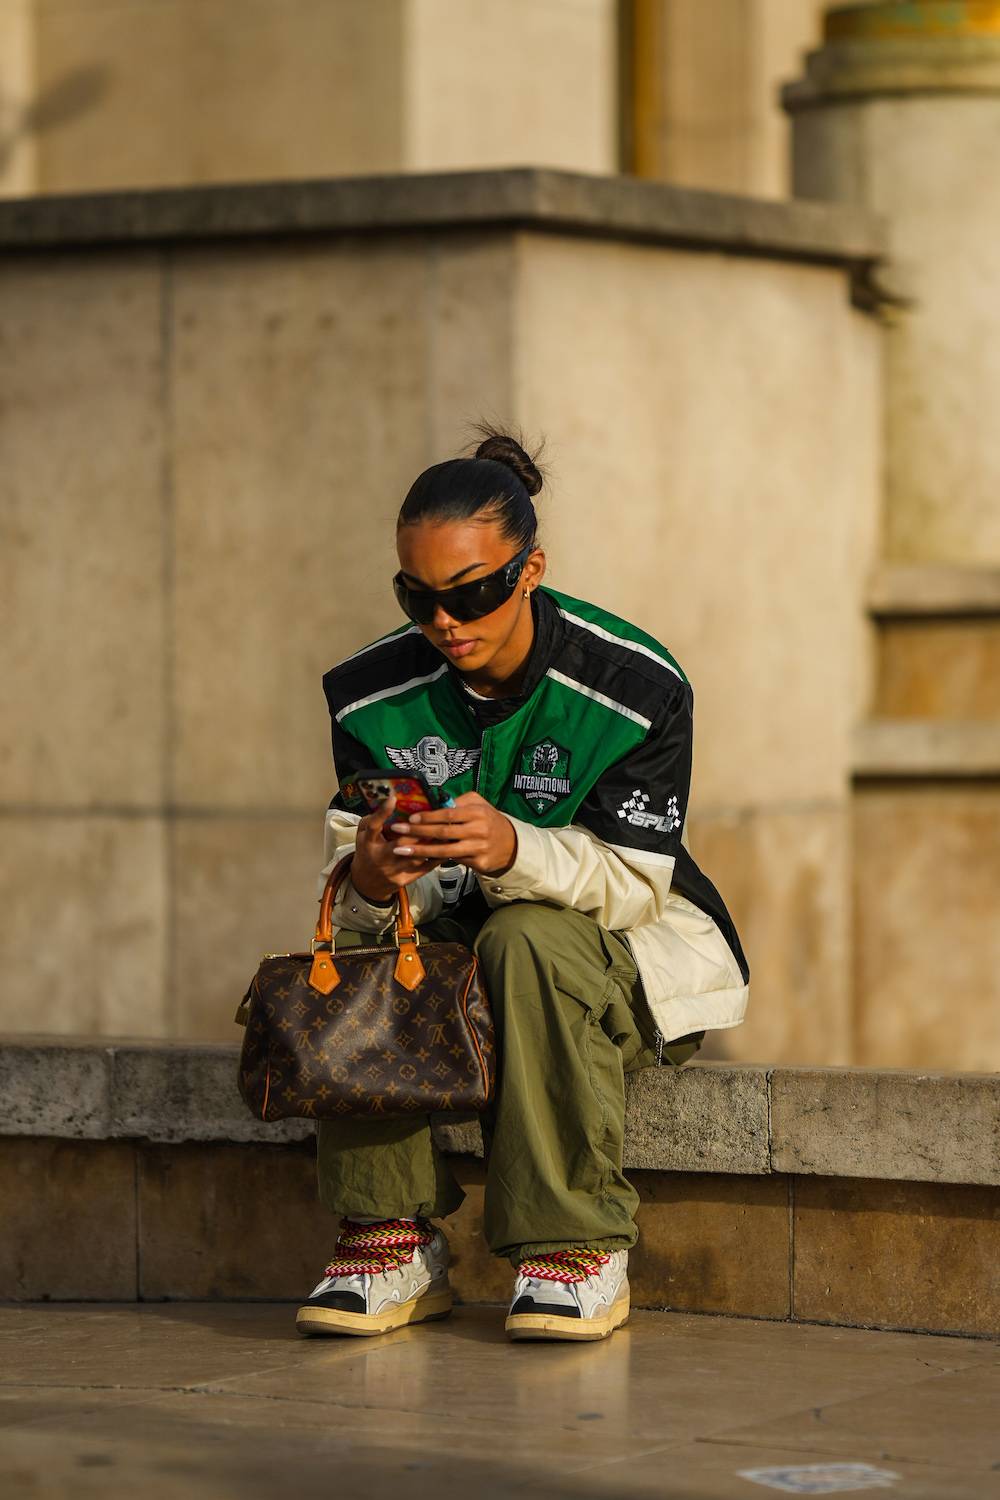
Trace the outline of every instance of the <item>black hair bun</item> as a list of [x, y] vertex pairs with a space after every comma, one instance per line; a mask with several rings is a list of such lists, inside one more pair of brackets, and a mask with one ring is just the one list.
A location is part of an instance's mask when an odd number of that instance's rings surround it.
[[477, 422], [474, 429], [484, 437], [478, 445], [474, 455], [476, 459], [487, 459], [505, 464], [518, 476], [530, 496], [536, 495], [543, 487], [543, 471], [537, 463], [541, 448], [532, 456], [525, 450], [523, 433], [518, 433], [517, 437], [489, 424]]

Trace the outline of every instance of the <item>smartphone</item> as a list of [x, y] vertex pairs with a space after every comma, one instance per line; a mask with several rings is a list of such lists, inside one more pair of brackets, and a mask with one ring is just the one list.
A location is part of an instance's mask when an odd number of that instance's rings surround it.
[[383, 829], [384, 836], [393, 837], [387, 831], [396, 821], [405, 821], [415, 812], [422, 812], [455, 805], [454, 798], [439, 788], [432, 788], [420, 774], [377, 769], [356, 773], [342, 787], [345, 797], [361, 796], [371, 810], [377, 809], [393, 793], [397, 802]]

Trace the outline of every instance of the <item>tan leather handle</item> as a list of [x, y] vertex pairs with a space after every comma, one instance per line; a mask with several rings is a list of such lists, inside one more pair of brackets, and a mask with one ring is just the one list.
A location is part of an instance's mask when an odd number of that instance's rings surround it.
[[[341, 980], [333, 958], [332, 907], [338, 891], [348, 874], [354, 857], [352, 850], [338, 862], [328, 876], [321, 901], [313, 942], [313, 960], [309, 980], [310, 985], [320, 993], [329, 994]], [[398, 908], [395, 923], [395, 946], [400, 950], [394, 977], [407, 989], [414, 989], [426, 975], [418, 950], [418, 938], [405, 888], [400, 886], [397, 891]]]

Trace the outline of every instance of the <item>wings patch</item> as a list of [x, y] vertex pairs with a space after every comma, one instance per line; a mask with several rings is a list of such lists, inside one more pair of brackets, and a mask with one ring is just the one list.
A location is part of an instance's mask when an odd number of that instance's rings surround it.
[[386, 754], [393, 765], [401, 770], [419, 772], [430, 786], [440, 786], [446, 781], [475, 767], [480, 758], [481, 750], [451, 747], [438, 735], [423, 736], [413, 747], [397, 747], [385, 746]]

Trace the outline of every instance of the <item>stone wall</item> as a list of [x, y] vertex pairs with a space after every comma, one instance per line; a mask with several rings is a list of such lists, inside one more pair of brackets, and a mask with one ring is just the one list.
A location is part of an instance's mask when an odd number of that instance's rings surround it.
[[412, 171], [534, 163], [596, 172], [618, 169], [615, 0], [445, 0], [112, 0], [3, 0], [0, 32], [0, 138], [14, 136], [19, 159], [0, 160], [0, 193], [55, 192], [309, 178], [351, 173]]
[[6, 695], [2, 790], [5, 836], [2, 1024], [38, 1030], [222, 1038], [261, 952], [300, 946], [313, 927], [323, 816], [334, 782], [321, 673], [399, 619], [390, 591], [394, 514], [416, 472], [458, 449], [470, 418], [494, 414], [548, 435], [554, 482], [539, 508], [553, 586], [617, 609], [669, 644], [694, 680], [698, 705], [692, 845], [731, 903], [755, 967], [757, 1003], [746, 1026], [720, 1038], [731, 1057], [841, 1062], [849, 1058], [849, 778], [852, 730], [865, 671], [864, 584], [877, 517], [879, 333], [875, 321], [851, 303], [879, 246], [871, 220], [841, 209], [768, 204], [618, 180], [525, 171], [28, 201], [0, 206], [0, 342], [0, 384], [6, 457], [0, 487], [10, 530], [0, 567], [15, 622], [0, 646]]
[[983, 170], [1000, 128], [1000, 15], [994, 5], [915, 3], [829, 6], [822, 44], [807, 58], [804, 75], [783, 91], [793, 127], [795, 191], [805, 196], [868, 206], [886, 215], [890, 252], [878, 280], [892, 302], [885, 318], [884, 430], [886, 447], [880, 561], [869, 604], [875, 639], [875, 670], [854, 757], [856, 1060], [871, 1064], [997, 1066], [1000, 1059], [1000, 942], [995, 915], [1000, 887], [1000, 710], [996, 671], [1000, 621], [1000, 442], [988, 419], [1000, 393], [999, 319], [992, 267], [1000, 202], [994, 174]]

